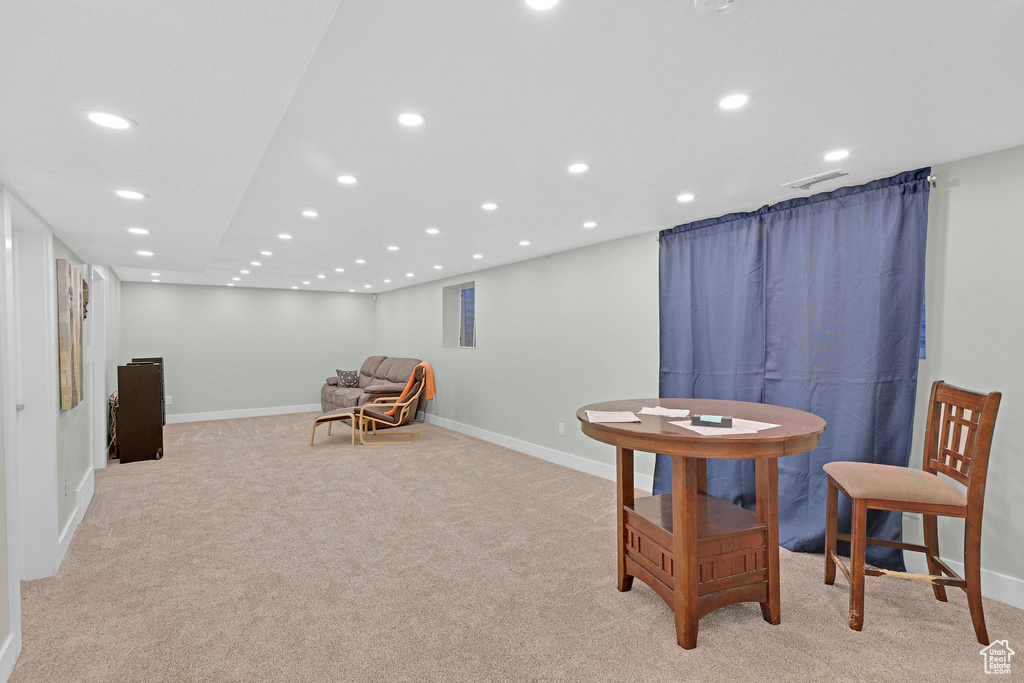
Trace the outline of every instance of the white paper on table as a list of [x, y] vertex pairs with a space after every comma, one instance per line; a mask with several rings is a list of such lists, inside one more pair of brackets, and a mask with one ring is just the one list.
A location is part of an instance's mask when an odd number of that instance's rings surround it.
[[676, 425], [695, 432], [704, 436], [733, 435], [742, 434], [752, 434], [780, 426], [776, 424], [765, 423], [737, 418], [733, 418], [733, 426], [729, 428], [695, 426], [689, 423], [678, 421], [671, 421], [670, 424]]
[[630, 411], [601, 411], [587, 410], [586, 413], [589, 422], [594, 423], [625, 422], [642, 422], [642, 420]]
[[776, 424], [766, 423], [738, 418], [733, 418], [732, 422], [733, 428], [746, 429], [756, 432], [779, 427], [780, 425]]
[[690, 413], [690, 411], [686, 409], [672, 409], [659, 406], [654, 407], [643, 407], [639, 412], [642, 414], [657, 415], [669, 417], [687, 417]]

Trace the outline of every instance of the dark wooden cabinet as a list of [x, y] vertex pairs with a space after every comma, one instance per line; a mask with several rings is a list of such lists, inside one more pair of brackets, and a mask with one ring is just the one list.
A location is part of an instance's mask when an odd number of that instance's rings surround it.
[[164, 378], [163, 357], [153, 357], [151, 358], [132, 358], [131, 364], [142, 363], [149, 363], [158, 364], [160, 371], [160, 392], [161, 414], [161, 424], [166, 425], [165, 389], [164, 382]]
[[146, 362], [133, 362], [118, 368], [117, 438], [121, 463], [163, 458], [162, 364]]

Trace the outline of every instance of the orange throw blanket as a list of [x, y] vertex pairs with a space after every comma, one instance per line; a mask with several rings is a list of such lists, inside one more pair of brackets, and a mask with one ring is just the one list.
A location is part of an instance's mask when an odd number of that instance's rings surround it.
[[[428, 362], [424, 361], [415, 366], [424, 368], [424, 390], [426, 398], [430, 399], [434, 397], [436, 393], [436, 389], [434, 373], [431, 364]], [[416, 369], [415, 368], [402, 393], [396, 402], [401, 404], [410, 392], [415, 382]], [[384, 414], [388, 416], [394, 416], [398, 406], [395, 406]]]

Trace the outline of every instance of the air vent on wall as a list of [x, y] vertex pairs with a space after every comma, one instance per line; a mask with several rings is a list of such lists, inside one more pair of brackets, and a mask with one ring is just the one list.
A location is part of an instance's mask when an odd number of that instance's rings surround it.
[[816, 184], [849, 175], [849, 173], [837, 168], [836, 170], [783, 184], [782, 187], [805, 190]]

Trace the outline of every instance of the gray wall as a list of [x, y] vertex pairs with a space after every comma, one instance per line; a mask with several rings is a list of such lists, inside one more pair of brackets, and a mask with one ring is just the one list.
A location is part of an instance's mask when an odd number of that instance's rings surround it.
[[[1003, 397], [995, 431], [985, 503], [981, 565], [987, 570], [1024, 580], [1024, 529], [1021, 525], [1021, 483], [1024, 479], [1024, 365], [1019, 358], [1024, 329], [1021, 301], [1021, 259], [1024, 254], [1024, 146], [934, 167], [939, 185], [931, 191], [927, 264], [927, 358], [920, 366], [918, 400], [911, 467], [920, 467], [923, 455], [923, 425], [931, 382], [938, 379], [975, 391], [1002, 391]], [[962, 561], [963, 521], [940, 520], [940, 547], [942, 556]], [[906, 531], [911, 538], [921, 539], [919, 518], [905, 518]]]
[[374, 304], [371, 295], [125, 282], [121, 284], [121, 329], [118, 362], [122, 364], [134, 357], [162, 356], [165, 361], [165, 390], [174, 401], [166, 407], [169, 415], [314, 404], [319, 405], [320, 390], [325, 378], [336, 370], [358, 368], [365, 358], [377, 352], [374, 340]]
[[121, 291], [122, 283], [110, 267], [100, 267], [104, 275], [104, 293], [106, 345], [105, 364], [106, 371], [105, 383], [107, 396], [111, 394], [117, 389], [117, 366], [121, 357], [120, 352], [120, 342], [122, 326], [121, 300], [122, 296]]
[[[59, 404], [53, 408], [57, 411], [57, 471], [58, 531], [63, 530], [75, 513], [76, 503], [75, 491], [90, 471], [92, 466], [90, 434], [92, 414], [92, 376], [90, 360], [83, 361], [83, 388], [82, 399], [78, 406], [69, 411], [61, 410]], [[80, 258], [58, 239], [53, 237], [53, 259], [66, 259], [78, 270], [81, 276], [88, 281], [89, 277], [88, 268]], [[82, 350], [91, 345], [91, 326], [88, 319], [83, 326]], [[53, 348], [54, 365], [59, 368], [58, 348]]]
[[[435, 368], [438, 392], [427, 412], [443, 418], [607, 464], [614, 464], [614, 449], [583, 436], [575, 416], [576, 410], [587, 403], [630, 397], [657, 396], [659, 359], [658, 320], [658, 246], [654, 232], [382, 294], [377, 301], [377, 338], [382, 354], [423, 358]], [[471, 281], [475, 282], [476, 348], [443, 348], [442, 344], [442, 287]], [[653, 472], [653, 458], [638, 454], [638, 470], [649, 475]], [[556, 433], [559, 421], [565, 424], [565, 436]]]

